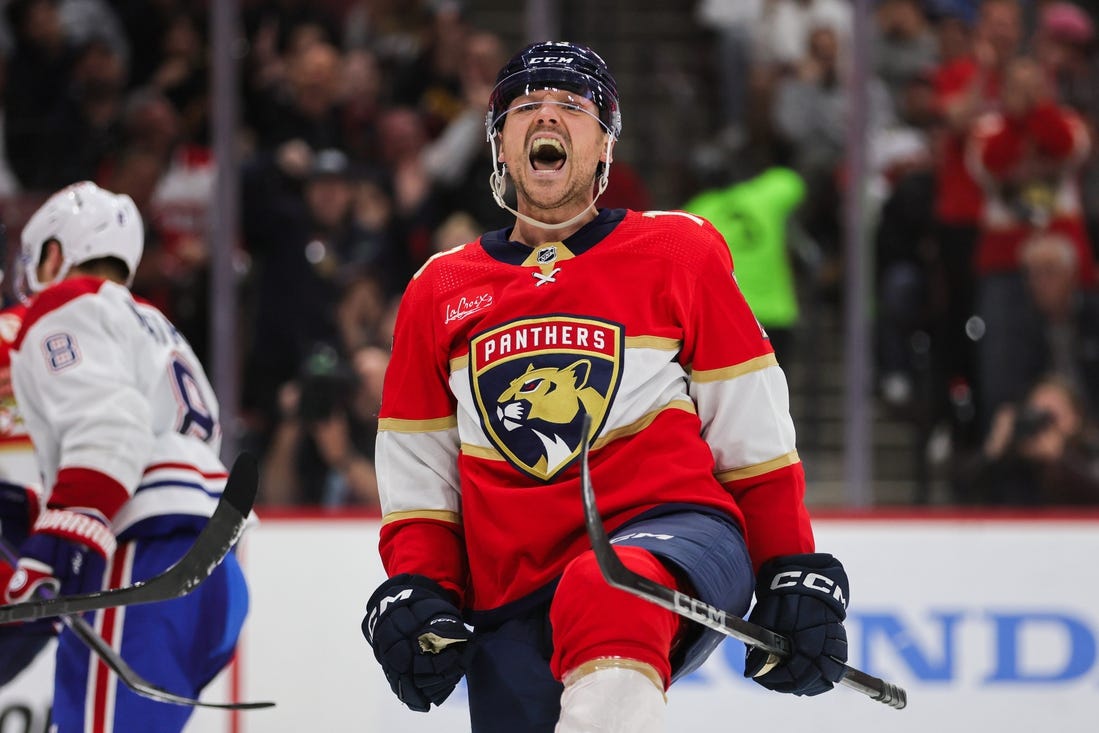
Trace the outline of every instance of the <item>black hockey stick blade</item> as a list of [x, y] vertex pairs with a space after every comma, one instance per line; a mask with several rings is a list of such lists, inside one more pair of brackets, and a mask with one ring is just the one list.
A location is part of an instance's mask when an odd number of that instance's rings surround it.
[[216, 509], [186, 554], [172, 566], [157, 576], [122, 587], [90, 593], [35, 600], [0, 606], [0, 624], [81, 613], [111, 607], [165, 601], [188, 594], [212, 573], [232, 548], [244, 531], [258, 488], [258, 471], [256, 459], [248, 453], [241, 453], [235, 461]]
[[[586, 527], [595, 557], [602, 573], [609, 585], [632, 594], [751, 646], [768, 652], [776, 663], [790, 655], [791, 643], [788, 638], [633, 572], [623, 564], [611, 544], [598, 510], [589, 469], [590, 417], [585, 415], [580, 460], [580, 479]], [[846, 665], [844, 675], [840, 683], [892, 708], [901, 709], [907, 706], [907, 693], [903, 688]]]
[[175, 694], [149, 682], [131, 668], [127, 662], [107, 643], [83, 617], [75, 615], [62, 617], [64, 622], [118, 677], [126, 686], [138, 695], [162, 702], [186, 706], [233, 710], [259, 709], [273, 707], [275, 703], [269, 702], [211, 703]]
[[[224, 704], [203, 702], [171, 693], [149, 682], [131, 668], [121, 655], [102, 638], [92, 625], [79, 615], [61, 617], [63, 621], [86, 646], [117, 675], [126, 686], [137, 694], [155, 700], [189, 706], [217, 708], [222, 709], [252, 709], [270, 707], [275, 704], [270, 702], [250, 703], [232, 703]], [[13, 568], [18, 561], [18, 553], [0, 536], [0, 554]], [[38, 594], [51, 593], [51, 588], [40, 589]]]

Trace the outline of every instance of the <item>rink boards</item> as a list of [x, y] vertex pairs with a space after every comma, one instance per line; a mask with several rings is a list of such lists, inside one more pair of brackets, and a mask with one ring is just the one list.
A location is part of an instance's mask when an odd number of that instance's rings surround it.
[[[1099, 702], [1099, 514], [1082, 517], [829, 517], [816, 519], [818, 548], [841, 557], [851, 577], [849, 633], [852, 665], [907, 688], [910, 707], [896, 712], [846, 688], [809, 700], [771, 693], [742, 678], [743, 646], [730, 640], [697, 672], [669, 692], [668, 731], [752, 730], [759, 726], [851, 733], [953, 731], [977, 725], [990, 733], [1093, 730]], [[376, 550], [379, 522], [370, 517], [261, 516], [261, 524], [246, 537], [241, 551], [252, 589], [252, 605], [237, 663], [206, 692], [204, 700], [275, 700], [276, 709], [237, 713], [196, 711], [188, 733], [295, 733], [312, 730], [468, 731], [461, 687], [443, 707], [426, 715], [409, 712], [394, 699], [359, 631], [364, 602], [383, 576]], [[0, 692], [0, 733], [43, 733], [49, 696], [49, 656]]]

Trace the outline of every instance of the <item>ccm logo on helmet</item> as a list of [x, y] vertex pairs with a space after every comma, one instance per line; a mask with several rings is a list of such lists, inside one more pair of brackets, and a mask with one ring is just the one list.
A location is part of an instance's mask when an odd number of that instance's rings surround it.
[[573, 58], [560, 56], [544, 56], [542, 57], [534, 57], [528, 60], [528, 64], [550, 63], [571, 64], [574, 60]]
[[847, 600], [844, 596], [842, 589], [831, 579], [818, 573], [798, 571], [786, 571], [776, 574], [773, 578], [770, 585], [770, 590], [778, 590], [784, 588], [790, 588], [800, 584], [806, 588], [831, 596], [841, 603], [843, 607], [847, 608]]

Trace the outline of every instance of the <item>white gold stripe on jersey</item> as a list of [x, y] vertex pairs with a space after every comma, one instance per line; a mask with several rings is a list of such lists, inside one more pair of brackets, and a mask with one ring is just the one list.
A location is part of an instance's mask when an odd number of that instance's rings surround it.
[[420, 433], [446, 430], [457, 426], [457, 417], [452, 415], [440, 418], [417, 420], [408, 419], [386, 418], [379, 420], [379, 431], [393, 431], [407, 433]]
[[756, 477], [787, 466], [794, 465], [800, 461], [799, 454], [795, 451], [769, 461], [751, 466], [747, 466], [720, 472], [714, 475], [721, 484]]
[[461, 506], [457, 461], [458, 447], [456, 426], [444, 431], [428, 432], [400, 432], [391, 430], [379, 432], [376, 446], [375, 465], [379, 486], [386, 487], [381, 496], [382, 512], [384, 517], [400, 512], [429, 510], [459, 513]]
[[[789, 413], [789, 398], [784, 373], [775, 365], [720, 381], [692, 382], [691, 389], [702, 423], [702, 433], [714, 456], [716, 472], [720, 472], [763, 464], [795, 451], [795, 428]], [[739, 436], [735, 442], [729, 436]]]
[[459, 513], [455, 512], [435, 510], [414, 510], [389, 513], [383, 516], [382, 524], [385, 525], [393, 522], [414, 519], [431, 519], [448, 523], [457, 524], [461, 524], [461, 517]]
[[778, 365], [775, 355], [771, 353], [762, 355], [738, 364], [718, 369], [706, 370], [692, 370], [690, 374], [691, 381], [695, 383], [722, 381], [732, 379], [745, 374]]

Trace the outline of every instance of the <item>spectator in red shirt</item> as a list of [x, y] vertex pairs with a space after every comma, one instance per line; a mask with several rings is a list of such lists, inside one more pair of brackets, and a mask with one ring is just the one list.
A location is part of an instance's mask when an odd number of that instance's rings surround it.
[[[933, 81], [944, 128], [935, 150], [935, 238], [945, 278], [945, 344], [947, 379], [964, 393], [971, 393], [977, 379], [972, 341], [966, 331], [973, 312], [975, 287], [972, 263], [982, 203], [982, 192], [965, 167], [965, 141], [976, 119], [982, 114], [998, 107], [1004, 69], [1019, 51], [1023, 37], [1022, 11], [1018, 0], [981, 0], [972, 34], [970, 53], [948, 59], [934, 72]], [[955, 438], [965, 441], [979, 438], [969, 426], [958, 424]]]
[[974, 264], [977, 278], [977, 312], [983, 325], [977, 349], [981, 412], [990, 416], [1000, 404], [1017, 397], [1000, 389], [997, 375], [1007, 363], [1026, 299], [1020, 260], [1021, 246], [1037, 232], [1059, 233], [1075, 246], [1080, 284], [1087, 287], [1095, 282], [1095, 259], [1085, 228], [1082, 198], [1075, 178], [1090, 149], [1090, 137], [1077, 114], [1053, 100], [1048, 77], [1036, 60], [1022, 56], [1007, 67], [1002, 90], [1002, 111], [983, 115], [974, 127], [967, 150], [968, 169], [981, 186], [984, 197]]

